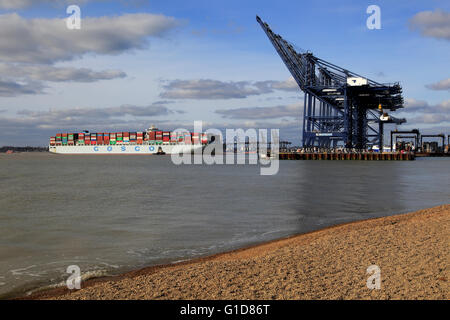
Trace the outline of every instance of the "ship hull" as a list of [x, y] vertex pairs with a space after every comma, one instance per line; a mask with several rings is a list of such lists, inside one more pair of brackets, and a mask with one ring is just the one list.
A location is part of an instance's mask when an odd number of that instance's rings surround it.
[[184, 153], [191, 153], [202, 149], [204, 145], [198, 144], [191, 145], [175, 144], [164, 144], [160, 145], [86, 145], [64, 146], [49, 146], [49, 151], [58, 154], [81, 154], [102, 155], [113, 154], [128, 155], [132, 154], [145, 155], [163, 154]]

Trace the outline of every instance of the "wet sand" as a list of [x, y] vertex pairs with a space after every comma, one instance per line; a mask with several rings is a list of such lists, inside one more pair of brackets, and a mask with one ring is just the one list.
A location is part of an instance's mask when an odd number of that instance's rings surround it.
[[[449, 274], [450, 250], [450, 204], [410, 213], [344, 224], [255, 246], [177, 264], [145, 268], [116, 277], [92, 280], [82, 283], [82, 290], [70, 291], [64, 288], [43, 292], [27, 298], [42, 299], [446, 299], [450, 298]], [[381, 269], [381, 289], [368, 289], [367, 284], [367, 268], [373, 264]]]

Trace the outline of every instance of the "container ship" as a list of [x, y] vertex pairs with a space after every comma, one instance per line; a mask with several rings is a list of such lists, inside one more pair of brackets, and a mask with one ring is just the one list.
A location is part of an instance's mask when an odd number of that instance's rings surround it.
[[211, 137], [204, 133], [180, 132], [161, 131], [153, 126], [145, 131], [137, 132], [92, 133], [85, 131], [81, 133], [59, 133], [55, 136], [50, 138], [49, 151], [53, 153], [64, 154], [156, 154], [191, 153], [196, 150], [204, 148], [210, 141]]

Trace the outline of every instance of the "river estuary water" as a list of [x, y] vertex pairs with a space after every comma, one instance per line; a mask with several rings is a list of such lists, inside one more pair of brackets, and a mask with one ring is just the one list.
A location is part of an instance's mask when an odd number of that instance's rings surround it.
[[65, 272], [69, 265], [78, 265], [84, 278], [119, 273], [150, 265], [174, 262], [224, 251], [346, 222], [412, 211], [450, 202], [450, 158], [432, 158], [413, 161], [281, 161], [278, 174], [271, 176], [261, 176], [257, 165], [174, 165], [169, 156], [72, 156], [43, 153], [0, 154], [0, 297], [4, 298], [28, 293], [33, 289], [62, 284], [70, 275]]

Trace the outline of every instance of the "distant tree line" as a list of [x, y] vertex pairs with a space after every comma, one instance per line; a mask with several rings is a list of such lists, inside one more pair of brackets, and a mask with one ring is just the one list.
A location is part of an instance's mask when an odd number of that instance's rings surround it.
[[2, 146], [4, 147], [0, 147], [0, 153], [5, 153], [9, 151], [18, 152], [48, 152], [50, 148], [46, 147], [36, 147], [28, 146], [24, 147], [6, 146]]

